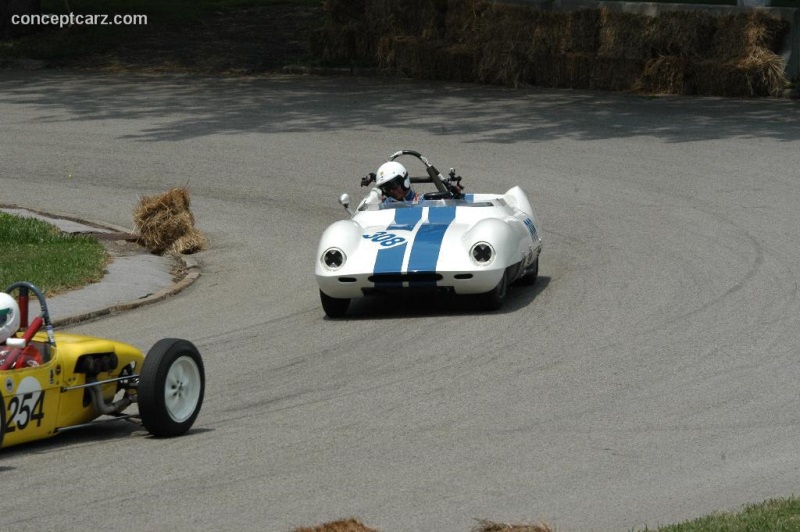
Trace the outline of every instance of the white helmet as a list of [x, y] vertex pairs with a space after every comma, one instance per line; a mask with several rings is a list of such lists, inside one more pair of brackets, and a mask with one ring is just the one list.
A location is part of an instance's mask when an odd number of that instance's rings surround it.
[[9, 338], [13, 336], [18, 331], [20, 324], [20, 311], [16, 300], [10, 295], [4, 292], [0, 292], [0, 343], [4, 343]]
[[376, 175], [376, 184], [385, 195], [399, 185], [403, 187], [404, 191], [410, 190], [410, 179], [407, 171], [403, 165], [394, 161], [389, 161], [380, 166]]

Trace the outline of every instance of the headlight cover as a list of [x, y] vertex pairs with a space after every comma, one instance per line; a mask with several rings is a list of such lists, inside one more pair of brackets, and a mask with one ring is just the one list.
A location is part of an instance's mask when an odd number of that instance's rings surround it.
[[326, 268], [330, 270], [338, 270], [343, 266], [346, 260], [346, 257], [343, 251], [337, 248], [329, 248], [322, 254], [321, 261]]
[[484, 266], [490, 264], [494, 259], [496, 254], [494, 249], [488, 242], [478, 242], [471, 247], [470, 252], [470, 257], [473, 262], [474, 263], [479, 266]]

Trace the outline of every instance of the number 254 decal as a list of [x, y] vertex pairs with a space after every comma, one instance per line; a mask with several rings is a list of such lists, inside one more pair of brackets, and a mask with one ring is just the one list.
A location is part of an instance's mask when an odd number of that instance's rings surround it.
[[43, 418], [44, 391], [36, 393], [28, 393], [12, 397], [9, 403], [8, 421], [6, 428], [6, 432], [10, 433], [18, 429], [23, 430], [33, 421], [37, 421], [37, 426], [40, 426]]
[[406, 239], [385, 231], [379, 231], [372, 234], [363, 234], [363, 238], [371, 240], [371, 241], [379, 244], [384, 247], [390, 247], [402, 244], [406, 242]]
[[44, 410], [43, 412], [45, 391], [41, 389], [37, 381], [31, 377], [27, 377], [20, 383], [16, 395], [12, 396], [8, 402], [7, 421], [5, 429], [8, 434], [17, 430], [24, 430], [33, 422], [37, 422], [36, 426], [40, 426], [44, 417]]

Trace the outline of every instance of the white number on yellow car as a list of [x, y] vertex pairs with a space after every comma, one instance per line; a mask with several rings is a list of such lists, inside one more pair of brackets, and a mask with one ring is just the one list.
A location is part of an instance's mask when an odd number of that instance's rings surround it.
[[9, 433], [19, 430], [24, 430], [34, 421], [40, 427], [44, 416], [43, 408], [44, 402], [44, 393], [38, 381], [32, 377], [26, 377], [20, 383], [15, 394], [8, 402], [8, 410], [6, 432]]

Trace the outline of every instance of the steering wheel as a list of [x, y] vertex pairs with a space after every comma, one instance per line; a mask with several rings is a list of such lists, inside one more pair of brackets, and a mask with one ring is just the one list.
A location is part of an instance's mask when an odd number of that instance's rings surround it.
[[[52, 325], [45, 297], [42, 291], [30, 282], [16, 282], [5, 288], [3, 291], [11, 295], [14, 290], [18, 291], [17, 301], [20, 308], [20, 329], [25, 328], [25, 332], [22, 339], [23, 343], [22, 347], [28, 344], [35, 334], [45, 325], [48, 333], [49, 344], [54, 345], [54, 338], [52, 334]], [[42, 312], [28, 324], [29, 300], [29, 292], [32, 292], [35, 296]]]

